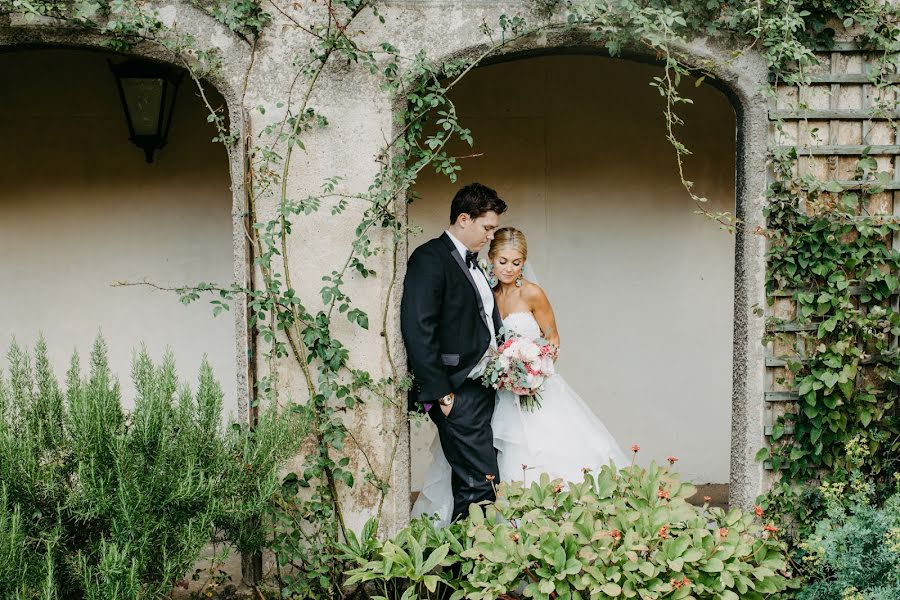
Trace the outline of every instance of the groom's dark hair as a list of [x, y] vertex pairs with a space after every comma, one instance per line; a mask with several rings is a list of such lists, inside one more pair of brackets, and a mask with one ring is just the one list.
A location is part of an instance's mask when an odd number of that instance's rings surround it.
[[495, 190], [480, 183], [471, 183], [459, 189], [451, 202], [450, 219], [451, 224], [455, 223], [460, 214], [467, 213], [473, 220], [492, 210], [499, 215], [507, 211], [507, 205], [497, 194]]

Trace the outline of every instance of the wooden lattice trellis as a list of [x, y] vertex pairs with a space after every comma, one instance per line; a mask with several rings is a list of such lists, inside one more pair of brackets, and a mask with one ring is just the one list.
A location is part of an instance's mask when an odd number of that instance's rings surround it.
[[[811, 175], [821, 181], [836, 180], [846, 189], [860, 188], [861, 182], [855, 180], [856, 163], [865, 152], [877, 161], [879, 171], [890, 173], [891, 179], [881, 185], [883, 191], [871, 194], [865, 208], [871, 216], [883, 215], [887, 218], [900, 219], [900, 135], [894, 122], [900, 115], [896, 108], [896, 90], [894, 85], [875, 86], [869, 73], [873, 66], [873, 59], [852, 42], [843, 42], [817, 54], [820, 62], [810, 71], [807, 84], [800, 86], [777, 86], [777, 101], [770, 106], [771, 135], [783, 151], [796, 146], [798, 157], [795, 164], [798, 175]], [[803, 359], [805, 348], [799, 332], [816, 330], [818, 325], [799, 322], [794, 290], [778, 290], [770, 293], [771, 304], [766, 312], [773, 322], [766, 329], [777, 336], [767, 344], [765, 363], [765, 434], [771, 437], [776, 419], [799, 399], [787, 361]], [[871, 366], [879, 360], [878, 355], [862, 360], [862, 378], [871, 375]], [[893, 250], [900, 250], [900, 234], [894, 234], [889, 241]], [[858, 298], [862, 291], [861, 286], [849, 286], [850, 297]], [[900, 294], [890, 297], [894, 310], [900, 309]], [[891, 74], [886, 81], [892, 84], [900, 82], [900, 74]], [[788, 436], [794, 431], [787, 425], [783, 433]], [[898, 341], [894, 337], [891, 347], [896, 350]], [[801, 210], [813, 210], [802, 205]], [[772, 469], [768, 461], [765, 468]]]

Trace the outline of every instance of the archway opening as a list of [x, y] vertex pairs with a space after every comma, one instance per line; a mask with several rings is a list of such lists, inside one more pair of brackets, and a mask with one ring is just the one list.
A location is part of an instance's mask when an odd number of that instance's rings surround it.
[[[216, 132], [207, 121], [207, 110], [188, 76], [184, 77], [176, 101], [167, 145], [147, 165], [142, 151], [130, 142], [124, 111], [109, 63], [123, 58], [108, 52], [63, 48], [28, 48], [0, 52], [0, 159], [5, 167], [0, 172], [0, 256], [0, 278], [5, 282], [0, 319], [0, 347], [7, 348], [13, 337], [22, 345], [32, 346], [41, 331], [46, 338], [56, 372], [63, 373], [74, 348], [85, 353], [100, 330], [108, 343], [111, 369], [120, 377], [126, 406], [134, 399], [129, 375], [132, 350], [142, 343], [159, 359], [167, 346], [174, 352], [181, 379], [195, 381], [202, 356], [206, 354], [225, 393], [225, 413], [239, 419], [234, 320], [227, 317], [214, 318], [206, 301], [183, 307], [173, 293], [142, 286], [114, 287], [115, 282], [149, 282], [168, 287], [207, 281], [229, 283], [233, 280], [232, 202], [228, 158], [221, 146], [211, 141]], [[225, 100], [211, 87], [206, 90], [213, 107], [225, 107]]]
[[[462, 158], [463, 171], [457, 185], [434, 173], [422, 174], [415, 190], [421, 196], [409, 206], [409, 223], [423, 227], [423, 234], [409, 240], [411, 250], [447, 226], [450, 200], [458, 186], [475, 180], [495, 188], [511, 207], [501, 222], [523, 230], [529, 238], [529, 258], [554, 307], [562, 339], [561, 374], [599, 416], [626, 452], [634, 442], [641, 446], [639, 462], [679, 457], [678, 470], [718, 504], [727, 502], [730, 475], [735, 261], [735, 238], [696, 213], [678, 178], [674, 150], [665, 137], [662, 99], [649, 82], [663, 72], [658, 66], [597, 56], [564, 54], [514, 60], [478, 68], [456, 86], [451, 95], [463, 125], [473, 130], [475, 147], [457, 144], [449, 151]], [[679, 135], [694, 154], [686, 159], [686, 173], [697, 193], [710, 199], [709, 210], [735, 212], [736, 114], [725, 95], [713, 87], [685, 82], [685, 94], [695, 102], [677, 109], [686, 122]], [[411, 429], [412, 492], [421, 489], [434, 435], [431, 423]]]

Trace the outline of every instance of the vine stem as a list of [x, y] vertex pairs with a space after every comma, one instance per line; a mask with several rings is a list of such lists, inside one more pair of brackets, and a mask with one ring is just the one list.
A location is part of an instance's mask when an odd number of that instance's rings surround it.
[[666, 96], [665, 114], [667, 138], [675, 150], [678, 174], [682, 186], [689, 195], [699, 211], [709, 218], [717, 222], [723, 227], [730, 228], [734, 225], [728, 222], [723, 216], [713, 214], [705, 205], [705, 200], [692, 191], [692, 183], [687, 180], [684, 173], [684, 163], [683, 156], [687, 151], [675, 135], [674, 126], [681, 121], [674, 111], [674, 106], [679, 98], [675, 83], [672, 78], [672, 70], [678, 66], [677, 60], [672, 57], [668, 42], [671, 29], [662, 21], [664, 33], [662, 49], [665, 59], [664, 77], [666, 86]]

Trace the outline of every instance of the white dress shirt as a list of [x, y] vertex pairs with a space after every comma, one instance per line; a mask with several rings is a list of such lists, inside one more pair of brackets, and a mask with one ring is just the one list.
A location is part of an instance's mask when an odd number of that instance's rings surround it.
[[[486, 320], [490, 334], [490, 346], [488, 350], [497, 348], [493, 318], [493, 313], [495, 301], [493, 294], [485, 274], [476, 264], [469, 268], [469, 270], [475, 283], [481, 298]], [[483, 371], [491, 352], [489, 350], [467, 377], [474, 379], [478, 377]], [[445, 232], [453, 243], [460, 255], [464, 260], [468, 249], [448, 231]]]

